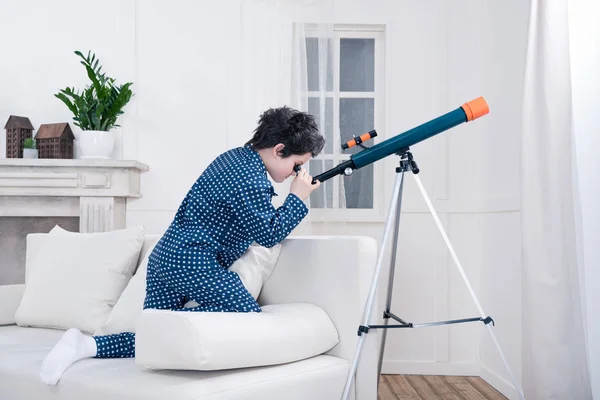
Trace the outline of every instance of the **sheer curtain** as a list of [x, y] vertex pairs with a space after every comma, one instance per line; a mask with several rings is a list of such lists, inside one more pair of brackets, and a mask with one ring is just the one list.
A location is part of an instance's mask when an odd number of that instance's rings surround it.
[[569, 0], [569, 24], [571, 75], [573, 104], [574, 133], [576, 145], [579, 202], [581, 215], [580, 235], [579, 239], [581, 251], [580, 256], [585, 272], [582, 276], [585, 289], [584, 303], [586, 312], [587, 328], [588, 358], [593, 398], [600, 399], [600, 322], [598, 318], [600, 311], [600, 248], [597, 243], [600, 237], [600, 208], [597, 200], [600, 193], [600, 181], [597, 176], [600, 169], [600, 160], [597, 155], [597, 150], [600, 146], [600, 136], [597, 131], [600, 124], [600, 113], [598, 113], [598, 100], [600, 96], [600, 27], [600, 3], [592, 0]]
[[[303, 5], [303, 11], [298, 13], [299, 17], [295, 24], [295, 31], [294, 46], [298, 47], [294, 54], [293, 104], [297, 109], [308, 112], [315, 116], [319, 129], [327, 141], [331, 141], [333, 134], [332, 130], [333, 120], [333, 98], [331, 94], [333, 87], [333, 76], [334, 28], [331, 22], [333, 10], [332, 1], [317, 2]], [[312, 193], [308, 206], [313, 202], [319, 204], [321, 208], [332, 208], [332, 196], [328, 194], [328, 188], [322, 186], [320, 190]], [[322, 169], [308, 169], [313, 176], [318, 174]], [[311, 220], [311, 213], [306, 220]], [[332, 146], [331, 142], [325, 146]], [[312, 56], [309, 60], [309, 52]]]
[[[239, 116], [232, 111], [229, 123], [233, 125], [228, 128], [228, 147], [239, 145], [247, 140], [256, 126], [259, 115], [266, 109], [286, 105], [299, 110], [310, 112], [316, 116], [321, 132], [326, 124], [325, 98], [331, 85], [330, 63], [331, 57], [325, 56], [332, 53], [333, 17], [333, 0], [244, 0], [239, 2], [239, 10], [233, 10], [229, 20], [232, 25], [239, 23], [240, 28], [231, 39], [232, 47], [231, 87], [235, 93], [235, 84], [241, 85], [241, 98], [230, 102], [235, 110], [240, 110]], [[280, 184], [273, 182], [277, 195], [272, 202], [276, 207], [285, 201], [292, 179]], [[316, 39], [319, 63], [310, 66], [307, 59], [307, 51], [312, 51]], [[309, 71], [312, 67], [311, 72], [318, 71], [318, 82], [309, 81]], [[312, 195], [324, 196], [322, 189]], [[315, 98], [320, 100], [315, 110]]]
[[582, 277], [583, 268], [578, 257], [579, 239], [577, 211], [576, 153], [574, 149], [568, 15], [568, 0], [543, 1], [532, 0], [531, 7], [523, 111], [521, 206], [523, 280], [523, 385], [526, 399], [591, 399], [591, 394], [586, 345]]
[[[333, 0], [296, 0], [294, 4], [294, 15], [293, 22], [294, 30], [293, 41], [291, 93], [291, 106], [299, 110], [307, 112], [315, 116], [321, 134], [325, 135], [325, 130], [330, 128], [331, 124], [330, 118], [332, 109], [328, 99], [333, 87], [333, 53], [334, 49], [333, 6]], [[321, 189], [313, 193], [307, 202], [308, 208], [316, 199], [318, 204], [326, 206], [331, 200], [323, 186]], [[291, 180], [279, 186], [286, 194], [289, 190]], [[314, 177], [318, 172], [307, 166]], [[312, 212], [306, 218], [306, 222], [310, 222], [312, 218]], [[327, 136], [325, 140], [331, 140]], [[309, 53], [313, 56], [309, 58]]]
[[289, 1], [281, 0], [243, 0], [237, 3], [239, 8], [232, 10], [232, 15], [229, 20], [233, 33], [229, 77], [231, 81], [231, 95], [241, 94], [233, 109], [237, 113], [228, 119], [237, 124], [228, 134], [229, 147], [239, 145], [251, 137], [253, 131], [256, 127], [260, 114], [268, 108], [290, 105], [293, 31], [293, 9]]

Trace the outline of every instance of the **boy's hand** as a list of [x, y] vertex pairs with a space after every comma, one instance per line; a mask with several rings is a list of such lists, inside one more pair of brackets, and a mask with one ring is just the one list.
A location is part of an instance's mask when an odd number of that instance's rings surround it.
[[318, 181], [314, 184], [312, 184], [312, 176], [308, 174], [305, 169], [301, 169], [298, 173], [291, 185], [290, 193], [292, 193], [299, 197], [303, 201], [307, 199], [312, 192], [320, 187], [321, 183], [322, 182]]

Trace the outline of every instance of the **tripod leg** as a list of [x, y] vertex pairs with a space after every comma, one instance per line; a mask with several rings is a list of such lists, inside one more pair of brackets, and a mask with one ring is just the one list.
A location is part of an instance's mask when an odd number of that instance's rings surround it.
[[[383, 258], [394, 216], [400, 195], [400, 190], [403, 180], [403, 174], [397, 174], [397, 178], [395, 184], [387, 218], [384, 230], [382, 241], [379, 249], [377, 261], [363, 315], [362, 322], [362, 326], [368, 326], [377, 287], [380, 272], [383, 262]], [[348, 398], [354, 376], [356, 372], [365, 338], [366, 333], [360, 334], [352, 365], [349, 371], [342, 398], [344, 400]]]
[[[395, 272], [399, 231], [402, 201], [402, 197], [404, 178], [404, 169], [400, 173], [400, 181], [398, 202], [395, 211], [395, 216], [393, 238], [388, 281], [386, 297], [385, 312], [389, 313], [391, 309], [391, 305]], [[378, 366], [378, 378], [381, 374], [382, 364], [385, 349], [387, 333], [387, 329], [383, 329], [382, 333], [379, 357]], [[383, 324], [387, 326], [390, 319], [385, 318]], [[379, 384], [379, 378], [378, 380], [378, 386]]]

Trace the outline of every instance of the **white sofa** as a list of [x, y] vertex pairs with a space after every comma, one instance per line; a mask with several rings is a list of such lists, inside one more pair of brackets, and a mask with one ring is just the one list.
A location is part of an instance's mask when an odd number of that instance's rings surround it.
[[[15, 326], [14, 315], [26, 285], [0, 286], [0, 400], [21, 399], [117, 400], [154, 399], [223, 399], [332, 400], [341, 398], [347, 375], [356, 350], [357, 335], [376, 262], [377, 251], [375, 240], [365, 237], [343, 237], [312, 236], [308, 237], [290, 237], [284, 241], [274, 272], [264, 286], [259, 299], [260, 305], [304, 302], [318, 305], [330, 316], [338, 332], [340, 342], [327, 353], [295, 362], [273, 366], [217, 371], [160, 371], [144, 369], [136, 364], [134, 359], [85, 359], [75, 364], [66, 372], [57, 386], [47, 386], [39, 380], [40, 363], [64, 332], [57, 330]], [[371, 330], [365, 342], [350, 398], [360, 400], [377, 400], [377, 364], [380, 340], [379, 331]], [[43, 234], [32, 234], [27, 237], [27, 265], [35, 254]], [[157, 236], [146, 236], [141, 254], [145, 253], [149, 246], [157, 240]], [[383, 311], [381, 302], [377, 302], [372, 314], [374, 319], [379, 318]]]

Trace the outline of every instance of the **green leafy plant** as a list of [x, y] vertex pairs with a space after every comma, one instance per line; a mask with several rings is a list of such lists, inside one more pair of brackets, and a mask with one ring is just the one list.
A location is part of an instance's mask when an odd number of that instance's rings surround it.
[[89, 130], [108, 131], [114, 127], [120, 127], [116, 123], [119, 116], [123, 114], [123, 109], [130, 100], [133, 94], [130, 88], [133, 83], [129, 82], [119, 86], [115, 84], [115, 79], [107, 76], [101, 72], [102, 66], [98, 66], [99, 62], [94, 53], [88, 52], [87, 58], [79, 51], [73, 52], [82, 59], [81, 63], [85, 68], [91, 84], [85, 87], [81, 92], [69, 87], [60, 90], [55, 96], [63, 102], [71, 111], [74, 115], [74, 123], [84, 131]]
[[36, 148], [36, 144], [34, 139], [30, 138], [26, 138], [23, 143], [23, 148], [26, 149], [34, 149]]

